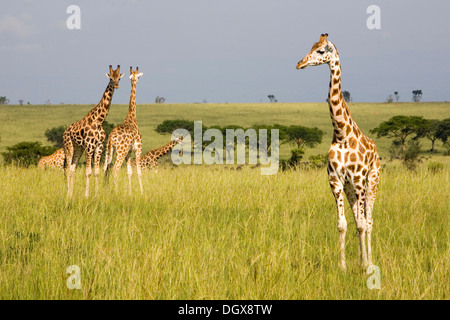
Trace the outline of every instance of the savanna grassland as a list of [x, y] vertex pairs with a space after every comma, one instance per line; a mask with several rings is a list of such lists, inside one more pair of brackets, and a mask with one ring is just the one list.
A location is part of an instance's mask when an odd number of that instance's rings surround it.
[[[62, 171], [0, 166], [0, 298], [5, 299], [448, 299], [450, 295], [449, 196], [450, 160], [441, 153], [423, 153], [423, 161], [415, 171], [408, 171], [398, 161], [387, 162], [390, 139], [375, 139], [383, 160], [382, 176], [374, 209], [373, 261], [381, 270], [381, 289], [367, 289], [368, 276], [359, 266], [358, 243], [354, 221], [349, 207], [346, 202], [347, 232], [347, 272], [338, 269], [338, 236], [335, 202], [328, 185], [326, 169], [287, 171], [268, 176], [261, 175], [260, 169], [245, 164], [240, 171], [225, 165], [162, 165], [157, 174], [149, 170], [143, 175], [144, 195], [140, 195], [136, 176], [132, 177], [134, 195], [128, 195], [125, 169], [118, 178], [123, 187], [115, 195], [113, 183], [103, 184], [102, 174], [99, 194], [84, 198], [84, 168], [77, 169], [73, 200], [66, 200], [66, 185]], [[167, 143], [171, 137], [154, 132], [156, 125], [167, 119], [202, 120], [206, 126], [273, 124], [315, 126], [325, 131], [324, 142], [304, 155], [326, 153], [331, 140], [332, 129], [327, 105], [323, 103], [221, 104], [138, 105], [138, 122], [143, 138], [144, 152]], [[82, 118], [92, 106], [82, 105], [59, 105], [55, 106], [0, 106], [0, 152], [19, 141], [40, 141], [46, 145], [44, 130], [61, 125], [67, 125]], [[354, 104], [350, 105], [353, 117], [365, 133], [396, 114], [417, 115], [430, 119], [448, 118], [450, 103]], [[79, 265], [81, 289], [68, 290], [66, 269], [72, 265]], [[127, 105], [112, 105], [107, 121], [119, 125], [127, 111]], [[292, 146], [281, 145], [280, 157], [286, 159]], [[441, 162], [443, 166], [430, 171], [429, 162]], [[423, 150], [429, 149], [431, 142], [421, 139]], [[442, 152], [442, 144], [437, 143], [436, 148]]]

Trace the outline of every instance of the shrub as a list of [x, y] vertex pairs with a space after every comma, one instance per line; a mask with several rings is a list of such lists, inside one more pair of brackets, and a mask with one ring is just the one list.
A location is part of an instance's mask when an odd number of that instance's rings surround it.
[[56, 151], [57, 147], [47, 146], [41, 146], [41, 142], [21, 142], [5, 149], [9, 151], [1, 153], [3, 154], [5, 164], [13, 164], [24, 167], [27, 167], [31, 165], [36, 165], [41, 157], [49, 155]]

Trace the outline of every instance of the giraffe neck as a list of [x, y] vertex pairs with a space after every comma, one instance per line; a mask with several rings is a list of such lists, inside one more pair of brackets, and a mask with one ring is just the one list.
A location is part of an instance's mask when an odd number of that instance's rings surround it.
[[111, 79], [110, 81], [104, 92], [102, 97], [100, 101], [97, 106], [92, 109], [88, 115], [89, 116], [97, 121], [102, 123], [105, 119], [108, 114], [112, 98], [114, 91], [114, 83]]
[[132, 81], [130, 98], [129, 106], [129, 110], [125, 119], [125, 121], [130, 122], [136, 122], [136, 81]]
[[334, 128], [333, 141], [341, 142], [347, 139], [352, 134], [353, 130], [359, 130], [352, 118], [350, 111], [344, 98], [341, 89], [341, 69], [339, 60], [338, 58], [329, 62], [331, 75], [330, 79], [328, 101], [332, 123]]
[[175, 139], [164, 146], [163, 146], [157, 149], [151, 150], [150, 153], [153, 154], [155, 160], [157, 160], [161, 157], [166, 154], [171, 150], [173, 149], [176, 143]]

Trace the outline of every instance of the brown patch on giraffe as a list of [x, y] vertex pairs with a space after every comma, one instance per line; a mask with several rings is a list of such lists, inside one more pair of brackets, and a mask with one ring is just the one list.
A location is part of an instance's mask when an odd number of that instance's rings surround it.
[[338, 109], [336, 112], [336, 116], [338, 116], [342, 115], [342, 109]]
[[368, 169], [363, 169], [361, 173], [363, 177], [364, 176], [365, 177], [368, 171], [366, 170]]
[[339, 100], [328, 100], [332, 102], [330, 103], [334, 106], [337, 106], [339, 104]]
[[328, 154], [329, 159], [333, 159], [335, 155], [335, 152], [332, 150], [330, 150]]
[[357, 155], [358, 153], [358, 158], [360, 162], [363, 162], [364, 161], [364, 157], [362, 153], [358, 152]]
[[344, 160], [346, 164], [348, 162], [349, 154], [350, 153], [346, 152], [344, 157], [345, 159]]
[[354, 175], [353, 182], [355, 183], [359, 183], [361, 179], [362, 178], [358, 175], [356, 175], [355, 177]]
[[350, 137], [349, 140], [349, 147], [352, 149], [356, 149], [357, 145], [357, 141], [354, 137]]
[[335, 170], [337, 170], [337, 169], [339, 166], [340, 165], [336, 162], [335, 161], [331, 162]]
[[356, 162], [357, 158], [356, 154], [355, 153], [351, 153], [349, 157], [349, 160], [352, 162]]
[[339, 151], [337, 151], [337, 161], [341, 162], [342, 161], [341, 152]]
[[349, 126], [345, 127], [347, 128], [346, 131], [346, 135], [349, 136], [352, 130], [353, 129]]
[[345, 126], [345, 122], [342, 122], [336, 121], [337, 126], [342, 130]]
[[334, 90], [333, 88], [332, 95], [333, 96], [334, 96], [338, 94], [339, 92], [339, 90], [335, 88]]
[[345, 121], [348, 121], [348, 113], [346, 109], [343, 114]]

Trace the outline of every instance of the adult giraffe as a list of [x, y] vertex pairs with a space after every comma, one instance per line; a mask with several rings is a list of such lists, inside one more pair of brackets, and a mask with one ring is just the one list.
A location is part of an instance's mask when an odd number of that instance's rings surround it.
[[134, 151], [136, 156], [136, 165], [137, 175], [140, 187], [141, 195], [143, 192], [141, 174], [142, 137], [139, 131], [136, 116], [136, 86], [140, 77], [144, 74], [139, 72], [139, 68], [138, 66], [134, 72], [130, 66], [131, 93], [130, 94], [129, 110], [123, 123], [113, 129], [108, 137], [106, 154], [104, 166], [105, 176], [106, 178], [108, 175], [113, 156], [115, 150], [117, 155], [113, 170], [116, 190], [117, 192], [117, 176], [120, 168], [124, 160], [127, 159], [127, 172], [129, 183], [129, 193], [132, 194], [131, 183], [132, 168], [131, 163], [131, 152]]
[[89, 197], [89, 181], [92, 171], [91, 164], [94, 155], [94, 169], [95, 185], [96, 193], [98, 190], [98, 179], [100, 159], [103, 149], [103, 142], [106, 136], [102, 124], [108, 114], [114, 90], [119, 88], [119, 82], [123, 75], [120, 72], [120, 65], [118, 65], [116, 70], [113, 70], [111, 64], [109, 67], [110, 73], [105, 75], [109, 78], [109, 82], [99, 103], [81, 120], [70, 125], [63, 134], [64, 150], [66, 160], [65, 165], [68, 187], [68, 197], [71, 198], [73, 191], [73, 179], [77, 164], [84, 151], [86, 152], [86, 183], [85, 196]]
[[[375, 142], [363, 134], [351, 116], [349, 109], [341, 91], [341, 71], [339, 55], [335, 45], [327, 40], [328, 34], [322, 34], [319, 41], [314, 44], [311, 50], [297, 65], [297, 69], [303, 69], [308, 66], [320, 65], [325, 63], [329, 65], [331, 73], [329, 88], [328, 101], [331, 118], [334, 129], [333, 139], [328, 155], [328, 164], [327, 168], [330, 186], [336, 201], [338, 212], [338, 228], [340, 235], [340, 265], [342, 269], [346, 270], [345, 255], [345, 239], [347, 224], [344, 213], [344, 192], [352, 209], [359, 234], [361, 264], [365, 267], [372, 264], [371, 251], [371, 235], [373, 226], [372, 211], [380, 176], [380, 162]], [[367, 251], [366, 253], [365, 238], [367, 233]]]

